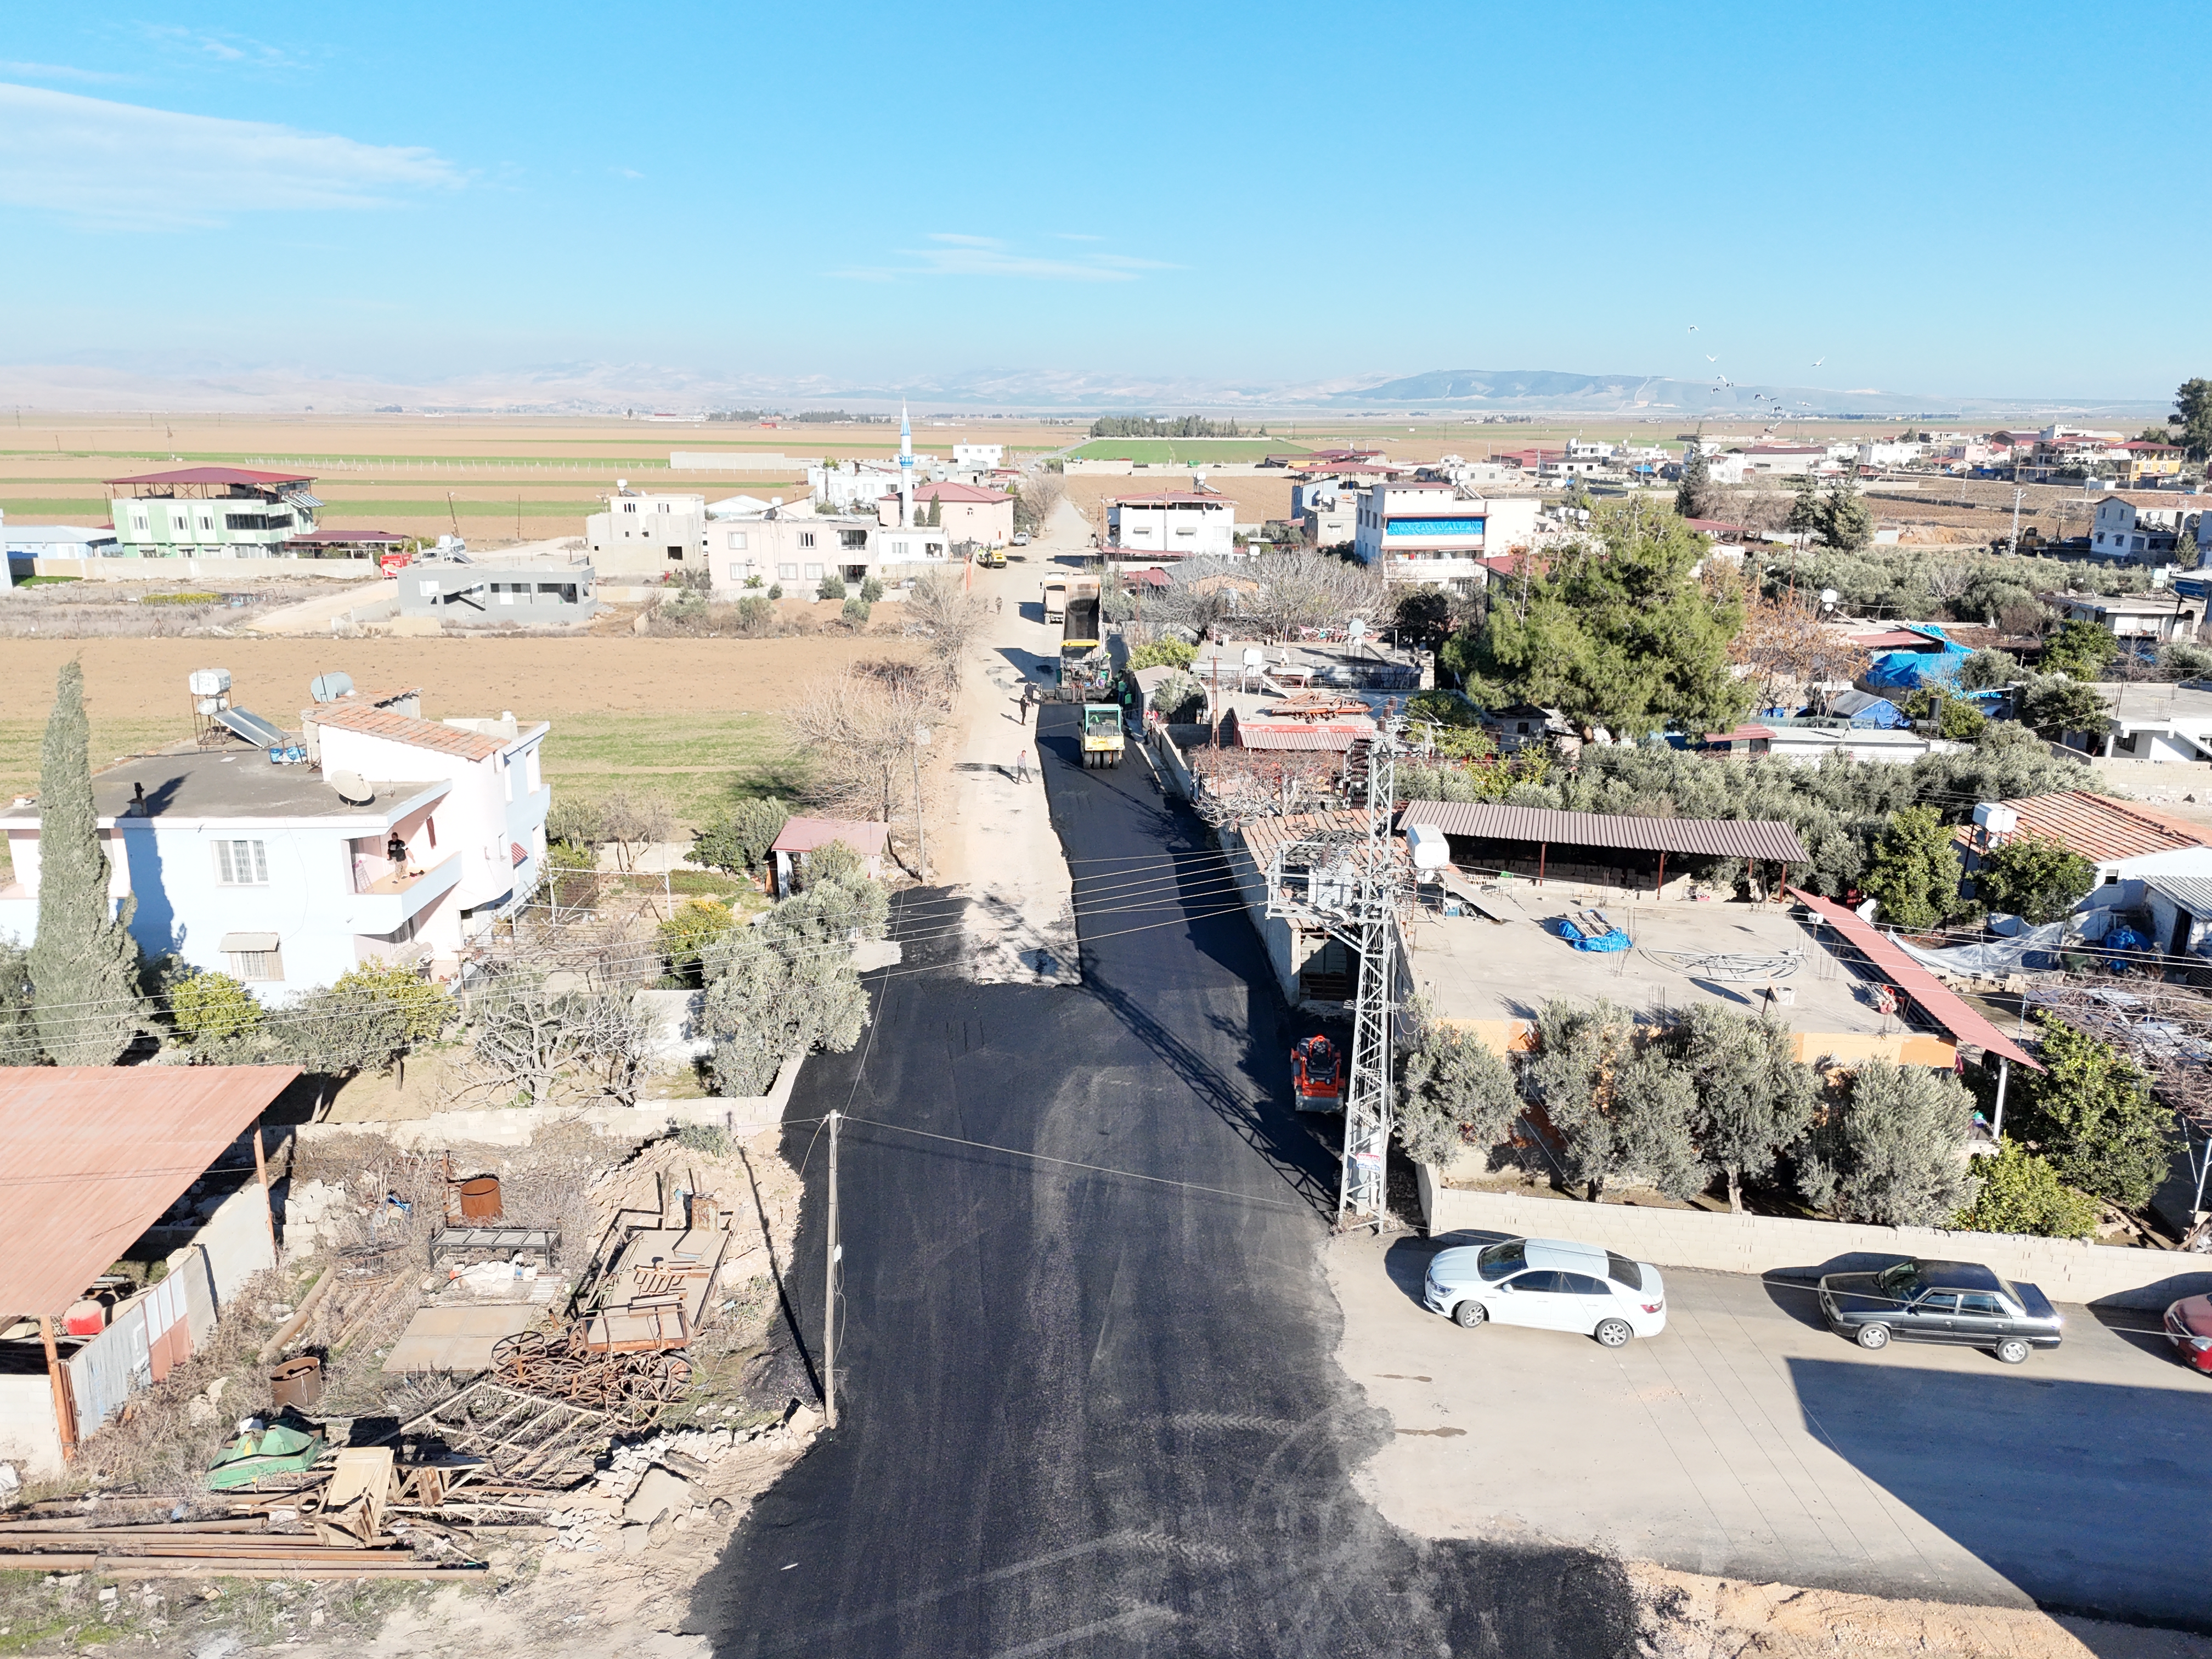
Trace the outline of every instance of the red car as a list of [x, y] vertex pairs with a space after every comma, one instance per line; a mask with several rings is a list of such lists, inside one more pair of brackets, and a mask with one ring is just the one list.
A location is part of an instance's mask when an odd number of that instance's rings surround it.
[[2198, 1370], [2212, 1374], [2212, 1295], [2200, 1295], [2177, 1301], [2166, 1309], [2164, 1318], [2166, 1331], [2185, 1362]]

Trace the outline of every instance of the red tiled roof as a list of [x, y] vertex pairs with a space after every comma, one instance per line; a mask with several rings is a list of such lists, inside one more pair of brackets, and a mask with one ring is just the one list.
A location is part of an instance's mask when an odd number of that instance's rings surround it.
[[9, 1249], [0, 1257], [0, 1316], [58, 1316], [136, 1241], [300, 1073], [294, 1066], [168, 1066], [0, 1068], [0, 1213], [6, 1216]]
[[915, 499], [943, 501], [988, 503], [1010, 501], [1012, 497], [1003, 492], [951, 482], [922, 483], [914, 489]]
[[811, 853], [836, 842], [842, 842], [863, 858], [882, 854], [887, 844], [887, 825], [875, 822], [795, 817], [789, 818], [772, 844], [771, 851], [795, 854]]
[[260, 485], [301, 484], [313, 482], [312, 476], [282, 473], [221, 466], [203, 466], [151, 474], [106, 479], [102, 482], [111, 485], [216, 483]]
[[1905, 954], [1897, 944], [1844, 906], [1790, 887], [1790, 892], [1844, 936], [1890, 983], [1906, 994], [1959, 1042], [1980, 1048], [2039, 1072], [2045, 1070], [2037, 1061]]
[[[2015, 836], [2039, 836], [2057, 841], [2094, 862], [2101, 863], [2212, 844], [2212, 838], [2193, 825], [2159, 814], [2137, 804], [2120, 802], [2078, 790], [2002, 802], [2019, 815]], [[1970, 846], [1975, 827], [1964, 824], [1954, 832], [1954, 842]]]
[[406, 715], [388, 708], [340, 702], [321, 706], [311, 712], [316, 723], [477, 762], [500, 753], [508, 741]]

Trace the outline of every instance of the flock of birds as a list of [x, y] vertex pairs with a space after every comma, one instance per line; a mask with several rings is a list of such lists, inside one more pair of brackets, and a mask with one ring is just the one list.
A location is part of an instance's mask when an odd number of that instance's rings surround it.
[[[1772, 405], [1773, 423], [1764, 428], [1768, 433], [1773, 432], [1786, 411], [1779, 398], [1756, 390], [1750, 392], [1755, 406], [1762, 403]], [[1707, 363], [1714, 365], [1715, 383], [1711, 391], [1716, 392], [1724, 390], [1743, 390], [1717, 368], [1717, 356], [1706, 354]], [[1826, 362], [1826, 355], [1813, 361], [1810, 367], [1820, 368]], [[1694, 335], [1699, 331], [1697, 325], [1689, 325], [1687, 331]], [[1801, 408], [1810, 408], [1809, 404], [1800, 404]]]

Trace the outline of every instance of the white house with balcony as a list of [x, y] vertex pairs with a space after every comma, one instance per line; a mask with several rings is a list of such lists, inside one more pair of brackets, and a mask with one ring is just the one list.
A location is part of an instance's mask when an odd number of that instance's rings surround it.
[[1235, 553], [1235, 501], [1211, 493], [1165, 492], [1107, 500], [1108, 520], [1107, 554], [1121, 559], [1182, 559], [1198, 556], [1232, 556]]
[[[365, 963], [406, 962], [447, 978], [458, 971], [464, 945], [533, 892], [544, 855], [544, 823], [550, 799], [538, 753], [549, 726], [501, 720], [432, 722], [363, 698], [315, 708], [322, 765], [272, 764], [264, 750], [238, 742], [137, 757], [94, 775], [99, 832], [110, 857], [112, 898], [134, 900], [129, 928], [149, 959], [174, 954], [190, 967], [232, 974], [265, 1003], [282, 1004]], [[0, 933], [28, 945], [36, 934], [40, 863], [39, 810], [34, 800], [0, 813], [15, 878], [0, 891]]]
[[715, 598], [729, 600], [752, 588], [779, 585], [793, 598], [812, 590], [827, 575], [854, 585], [872, 575], [888, 583], [915, 575], [917, 568], [946, 563], [954, 530], [882, 523], [877, 512], [833, 513], [772, 506], [757, 512], [718, 515], [708, 522], [707, 558]]
[[1387, 581], [1478, 591], [1488, 580], [1481, 561], [1485, 556], [1528, 544], [1535, 532], [1540, 501], [1534, 495], [1484, 497], [1442, 482], [1378, 483], [1360, 501], [1355, 527], [1355, 554], [1361, 562], [1378, 568]]
[[2142, 562], [2173, 562], [2184, 546], [2192, 554], [2200, 544], [2210, 539], [2212, 495], [2166, 491], [2114, 491], [2101, 496], [2094, 510], [2091, 531], [2091, 552], [2099, 557]]

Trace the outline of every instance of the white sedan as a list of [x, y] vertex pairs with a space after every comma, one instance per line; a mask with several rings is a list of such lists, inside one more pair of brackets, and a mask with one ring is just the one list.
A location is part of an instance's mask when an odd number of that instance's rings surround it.
[[1656, 1337], [1665, 1327], [1664, 1285], [1656, 1268], [1599, 1247], [1565, 1241], [1514, 1237], [1492, 1245], [1446, 1248], [1432, 1259], [1423, 1286], [1425, 1306], [1469, 1329], [1490, 1322], [1580, 1333], [1616, 1349], [1633, 1337]]

